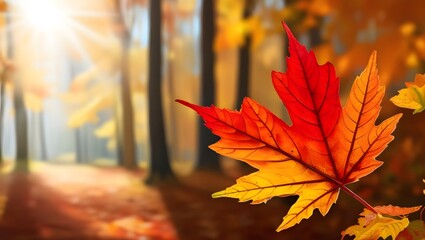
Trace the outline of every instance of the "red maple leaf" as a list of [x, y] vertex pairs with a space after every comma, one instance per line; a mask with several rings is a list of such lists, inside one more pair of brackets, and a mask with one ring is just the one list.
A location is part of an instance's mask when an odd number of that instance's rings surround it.
[[286, 229], [311, 216], [316, 207], [324, 215], [328, 212], [332, 204], [336, 202], [341, 188], [371, 211], [377, 213], [370, 205], [346, 186], [369, 174], [383, 163], [375, 159], [386, 147], [393, 138], [392, 134], [401, 115], [396, 115], [375, 126], [375, 122], [379, 114], [380, 104], [384, 95], [384, 87], [380, 86], [376, 66], [376, 52], [373, 53], [364, 72], [355, 80], [345, 107], [341, 107], [339, 96], [339, 82], [332, 64], [319, 65], [313, 52], [308, 50], [295, 39], [288, 27], [284, 24], [289, 40], [289, 54], [286, 73], [272, 72], [273, 85], [287, 109], [292, 121], [291, 127], [261, 105], [249, 98], [245, 98], [240, 111], [233, 111], [212, 106], [203, 107], [180, 100], [178, 102], [195, 110], [204, 120], [207, 127], [222, 139], [209, 147], [219, 154], [243, 161], [259, 170], [238, 179], [236, 184], [222, 191], [215, 193], [212, 197], [228, 197], [237, 198], [241, 201], [251, 201], [255, 204], [264, 202], [273, 197], [283, 197], [291, 195], [299, 195], [298, 200], [293, 204], [277, 230]]

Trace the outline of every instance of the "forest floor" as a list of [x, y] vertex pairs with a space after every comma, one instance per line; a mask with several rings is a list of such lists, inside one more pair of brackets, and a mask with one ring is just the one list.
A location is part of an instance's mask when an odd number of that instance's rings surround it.
[[[232, 184], [234, 180], [220, 173], [208, 172], [196, 172], [189, 176], [181, 178], [177, 181], [167, 181], [154, 186], [143, 185], [144, 172], [132, 172], [116, 167], [100, 167], [85, 165], [66, 165], [39, 163], [34, 163], [29, 174], [12, 172], [0, 174], [0, 216], [3, 208], [2, 219], [0, 223], [0, 239], [15, 240], [56, 239], [138, 239], [142, 240], [157, 239], [180, 239], [184, 240], [221, 239], [237, 240], [242, 239], [339, 239], [339, 232], [331, 230], [341, 224], [349, 224], [339, 220], [328, 221], [320, 225], [307, 224], [282, 233], [275, 232], [289, 206], [288, 202], [277, 199], [264, 204], [253, 206], [247, 203], [241, 204], [234, 199], [212, 199], [211, 194]], [[323, 220], [319, 214], [315, 214], [312, 221], [319, 222]], [[356, 220], [345, 218], [352, 224]]]

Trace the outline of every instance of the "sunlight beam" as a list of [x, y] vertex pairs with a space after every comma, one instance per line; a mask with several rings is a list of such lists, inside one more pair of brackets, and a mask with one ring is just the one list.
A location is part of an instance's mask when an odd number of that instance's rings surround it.
[[17, 1], [16, 5], [19, 11], [21, 11], [20, 18], [35, 31], [49, 33], [53, 33], [59, 31], [63, 27], [67, 25], [70, 17], [65, 8], [59, 4], [57, 0], [41, 0], [35, 1]]

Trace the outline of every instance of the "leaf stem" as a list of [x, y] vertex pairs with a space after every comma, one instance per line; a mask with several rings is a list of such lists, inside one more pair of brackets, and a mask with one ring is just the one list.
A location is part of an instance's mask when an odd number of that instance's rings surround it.
[[371, 205], [358, 195], [351, 190], [346, 186], [344, 185], [340, 185], [341, 189], [345, 191], [348, 194], [359, 202], [366, 208], [376, 214], [378, 214], [378, 213]]

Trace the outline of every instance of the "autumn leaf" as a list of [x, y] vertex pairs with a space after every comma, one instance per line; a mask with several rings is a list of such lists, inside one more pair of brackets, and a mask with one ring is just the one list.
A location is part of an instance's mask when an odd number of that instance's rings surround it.
[[398, 95], [391, 98], [390, 101], [394, 103], [395, 105], [403, 108], [414, 109], [413, 114], [421, 112], [425, 109], [425, 74], [417, 74], [415, 78], [414, 82], [406, 82], [406, 88], [400, 90]]
[[410, 222], [408, 226], [403, 231], [398, 234], [397, 238], [394, 239], [399, 240], [408, 240], [425, 239], [425, 223], [421, 220], [417, 220]]
[[390, 236], [395, 240], [395, 237], [409, 225], [409, 220], [406, 218], [396, 219], [389, 217], [382, 216], [381, 214], [377, 214], [367, 209], [363, 209], [365, 210], [359, 215], [361, 216], [358, 220], [358, 225], [351, 226], [341, 233], [343, 237], [347, 235], [352, 235], [357, 236], [353, 239], [358, 240], [363, 240], [378, 239], [381, 237], [385, 239]]
[[[417, 211], [422, 208], [422, 206], [408, 207], [401, 207], [388, 205], [386, 206], [378, 206], [374, 207], [375, 212], [370, 211], [369, 209], [365, 209], [360, 215], [361, 216], [358, 220], [358, 225], [351, 226], [342, 232], [342, 236], [350, 235], [354, 235], [356, 240], [369, 239], [377, 239], [381, 237], [385, 239], [390, 236], [394, 239], [409, 225], [409, 221], [406, 215]], [[398, 217], [400, 218], [393, 218]]]
[[409, 214], [417, 211], [421, 209], [422, 207], [423, 206], [407, 207], [403, 207], [388, 205], [386, 206], [377, 206], [373, 208], [379, 213], [379, 214], [393, 216], [401, 216], [399, 217], [405, 216]]
[[215, 134], [221, 137], [219, 141], [211, 145], [211, 149], [222, 155], [243, 161], [257, 169], [258, 171], [238, 179], [236, 184], [222, 191], [213, 194], [213, 197], [225, 197], [238, 198], [241, 202], [250, 201], [254, 204], [264, 203], [272, 197], [300, 196], [287, 213], [277, 231], [289, 228], [310, 217], [317, 208], [322, 215], [326, 215], [332, 204], [336, 202], [340, 189], [348, 193], [372, 212], [378, 214], [370, 205], [346, 186], [369, 174], [383, 163], [375, 159], [393, 138], [391, 134], [394, 130], [401, 114], [396, 115], [375, 126], [375, 122], [379, 114], [380, 104], [384, 95], [384, 88], [379, 83], [376, 66], [376, 53], [373, 53], [365, 70], [355, 81], [345, 107], [341, 107], [339, 96], [339, 82], [332, 64], [319, 65], [313, 52], [309, 52], [295, 38], [288, 27], [284, 24], [289, 40], [289, 54], [286, 73], [272, 72], [272, 78], [274, 87], [287, 109], [292, 121], [290, 126], [251, 98], [245, 98], [240, 111], [233, 111], [212, 106], [208, 107], [199, 106], [180, 100], [178, 102], [195, 110], [204, 120], [207, 127]]

